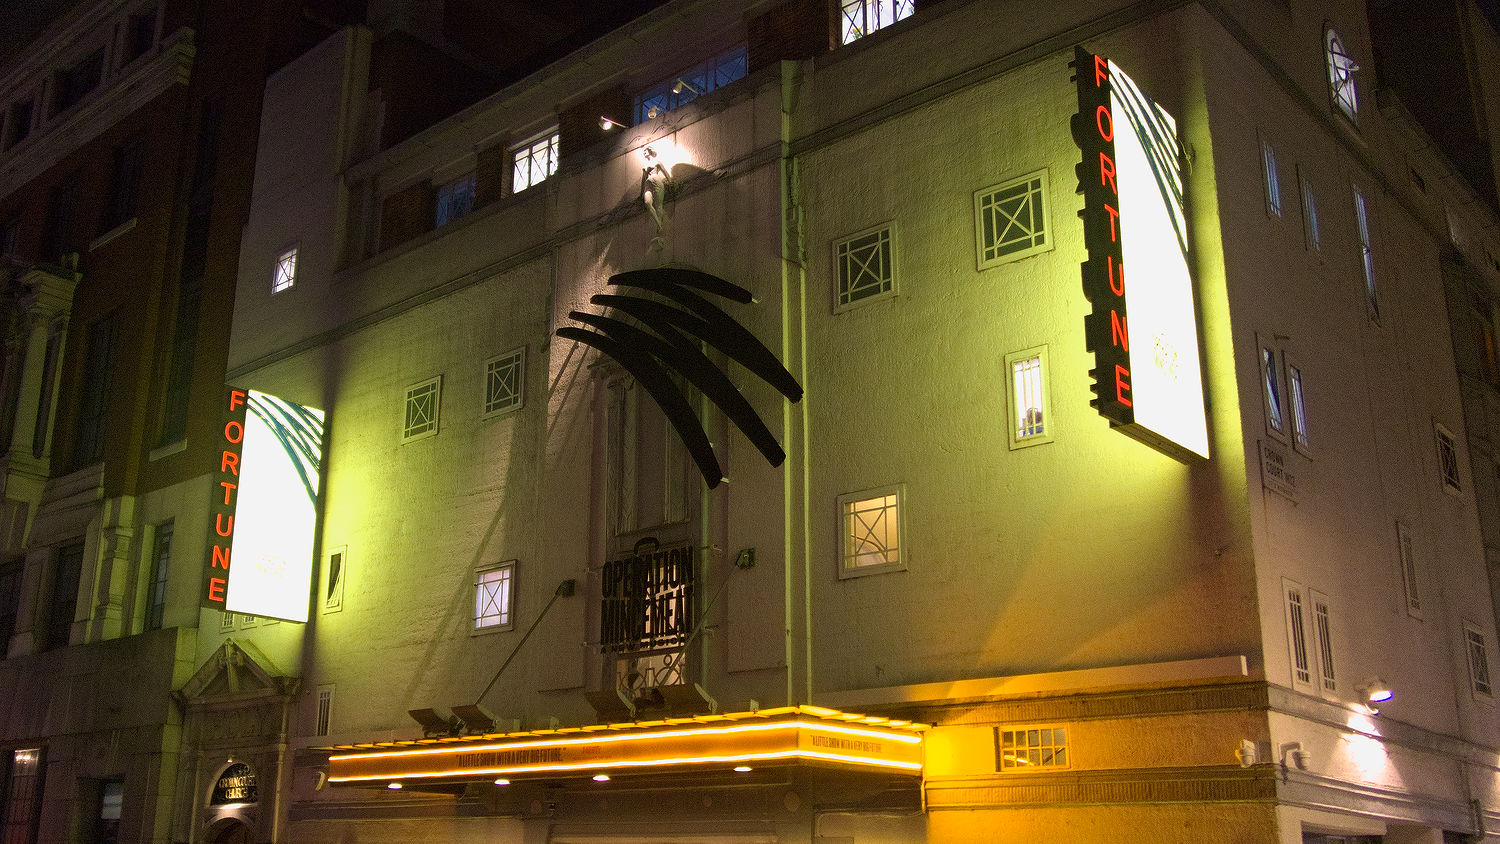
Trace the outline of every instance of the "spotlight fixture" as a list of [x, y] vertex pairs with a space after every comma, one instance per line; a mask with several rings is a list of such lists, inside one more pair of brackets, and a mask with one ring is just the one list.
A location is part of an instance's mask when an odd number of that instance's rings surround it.
[[402, 783], [393, 781], [388, 784], [387, 789], [398, 790], [402, 788]]
[[1300, 741], [1284, 742], [1279, 746], [1280, 762], [1283, 769], [1294, 768], [1298, 770], [1307, 770], [1308, 755]]
[[1364, 705], [1373, 712], [1378, 712], [1379, 705], [1393, 699], [1394, 693], [1388, 684], [1379, 677], [1372, 677], [1356, 688]]
[[601, 783], [610, 781], [610, 776], [606, 774], [601, 773], [593, 776], [592, 779], [596, 782], [601, 782]]
[[1236, 753], [1240, 766], [1244, 768], [1248, 768], [1255, 764], [1258, 760], [1258, 753], [1256, 743], [1250, 740], [1242, 740]]
[[624, 127], [621, 122], [610, 117], [601, 115], [599, 119], [599, 125], [602, 131], [609, 131], [615, 128]]
[[679, 78], [674, 85], [672, 89], [674, 94], [682, 94], [684, 90], [691, 92], [694, 96], [698, 96], [702, 95], [703, 91], [685, 80]]
[[732, 770], [735, 772], [742, 773], [751, 772], [753, 769], [749, 766], [740, 765], [742, 766], [737, 766]]
[[494, 780], [494, 784], [498, 786], [504, 786], [510, 784], [510, 780], [503, 778], [498, 779]]

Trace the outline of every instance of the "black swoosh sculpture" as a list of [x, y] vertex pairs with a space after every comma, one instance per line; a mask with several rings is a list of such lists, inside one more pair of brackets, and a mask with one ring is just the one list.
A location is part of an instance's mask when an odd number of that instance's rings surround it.
[[669, 300], [672, 304], [635, 295], [598, 294], [591, 297], [591, 304], [607, 307], [636, 320], [647, 330], [608, 316], [571, 310], [569, 318], [597, 330], [568, 326], [558, 328], [556, 335], [588, 345], [616, 361], [642, 385], [678, 433], [711, 490], [725, 479], [703, 426], [668, 370], [677, 372], [713, 402], [741, 430], [772, 466], [780, 466], [786, 455], [769, 428], [727, 376], [700, 350], [699, 341], [705, 342], [762, 379], [795, 403], [802, 397], [802, 388], [768, 348], [717, 306], [693, 290], [744, 304], [753, 302], [749, 290], [707, 273], [683, 268], [658, 268], [620, 273], [610, 277], [608, 284], [639, 289]]

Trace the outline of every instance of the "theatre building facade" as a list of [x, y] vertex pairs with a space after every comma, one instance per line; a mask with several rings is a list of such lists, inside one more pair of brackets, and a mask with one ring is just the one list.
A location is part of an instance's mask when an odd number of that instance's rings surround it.
[[[231, 829], [257, 841], [777, 842], [1040, 841], [1479, 841], [1500, 827], [1500, 729], [1493, 692], [1496, 634], [1443, 284], [1445, 265], [1495, 284], [1495, 205], [1462, 200], [1462, 184], [1382, 84], [1363, 3], [1247, 0], [1179, 4], [674, 0], [401, 142], [382, 142], [399, 93], [375, 85], [369, 30], [348, 26], [268, 78], [234, 309], [221, 444], [211, 462], [210, 526], [194, 677], [177, 691], [206, 751], [182, 775], [177, 828], [197, 842]], [[1467, 5], [1478, 50], [1500, 41]]]

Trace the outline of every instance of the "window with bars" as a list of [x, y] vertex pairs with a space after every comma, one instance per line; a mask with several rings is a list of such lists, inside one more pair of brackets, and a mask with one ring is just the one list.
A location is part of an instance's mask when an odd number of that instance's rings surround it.
[[334, 685], [324, 685], [318, 687], [316, 705], [314, 731], [314, 736], [326, 736], [330, 734], [331, 714], [334, 691]]
[[1439, 470], [1444, 490], [1456, 493], [1461, 491], [1461, 487], [1456, 438], [1450, 431], [1440, 424], [1435, 424], [1435, 436]]
[[1339, 111], [1352, 122], [1357, 120], [1358, 108], [1358, 98], [1354, 74], [1359, 68], [1346, 48], [1340, 35], [1331, 27], [1326, 27], [1325, 32], [1325, 52], [1330, 90], [1333, 102]]
[[844, 0], [841, 6], [841, 43], [846, 45], [864, 36], [911, 16], [915, 9], [915, 0]]
[[486, 362], [485, 391], [483, 415], [487, 417], [519, 409], [524, 401], [524, 347], [493, 358]]
[[1398, 520], [1396, 524], [1398, 547], [1398, 557], [1407, 613], [1414, 617], [1421, 617], [1421, 604], [1413, 540], [1409, 526]]
[[1269, 142], [1263, 139], [1261, 143], [1261, 149], [1266, 195], [1267, 210], [1269, 214], [1278, 217], [1282, 216], [1282, 204], [1280, 182], [1275, 150]]
[[0, 840], [8, 844], [32, 844], [36, 842], [41, 812], [45, 769], [43, 747], [13, 749], [6, 760], [4, 786], [3, 821], [0, 825]]
[[1468, 622], [1464, 622], [1464, 629], [1471, 684], [1474, 694], [1486, 698], [1491, 698], [1493, 694], [1488, 666], [1486, 639], [1481, 629]]
[[1045, 171], [1041, 171], [977, 191], [974, 196], [976, 221], [978, 264], [980, 270], [1033, 255], [1051, 248], [1048, 228], [1047, 178]]
[[163, 625], [166, 602], [171, 549], [174, 530], [174, 521], [168, 521], [156, 526], [151, 558], [152, 562], [145, 619], [145, 630], [159, 630]]
[[1320, 227], [1315, 192], [1312, 182], [1303, 174], [1299, 172], [1300, 190], [1305, 242], [1308, 249], [1318, 251], [1321, 247]]
[[512, 193], [518, 193], [543, 181], [557, 172], [560, 136], [555, 130], [511, 149], [513, 167], [511, 189]]
[[476, 574], [474, 627], [476, 631], [510, 629], [512, 622], [513, 583], [515, 560], [499, 565], [479, 570]]
[[656, 83], [634, 98], [634, 113], [637, 124], [655, 118], [712, 91], [743, 78], [746, 74], [748, 66], [746, 44], [739, 44], [700, 63], [666, 80]]
[[1377, 322], [1379, 318], [1379, 304], [1366, 199], [1362, 190], [1357, 184], [1353, 190], [1357, 229], [1360, 242], [1363, 277], [1366, 285], [1367, 305], [1370, 318]]
[[476, 184], [476, 176], [474, 172], [470, 172], [439, 187], [436, 193], [436, 203], [434, 223], [435, 227], [440, 227], [467, 215], [474, 207]]
[[1308, 590], [1313, 609], [1314, 630], [1318, 651], [1319, 670], [1321, 687], [1326, 692], [1335, 692], [1337, 687], [1329, 604], [1328, 597], [1314, 590]]
[[234, 631], [235, 613], [226, 611], [220, 611], [220, 617], [219, 630], [221, 633]]
[[1005, 359], [1007, 374], [1007, 399], [1009, 415], [1009, 446], [1013, 449], [1052, 441], [1046, 384], [1047, 364], [1047, 348], [1043, 346], [1010, 354]]
[[902, 544], [903, 529], [902, 516], [904, 493], [903, 484], [840, 496], [838, 502], [840, 517], [840, 577], [847, 577], [906, 569], [909, 555]]
[[887, 224], [858, 234], [836, 243], [834, 256], [837, 276], [835, 311], [839, 312], [872, 299], [896, 294], [896, 280], [894, 266], [894, 225]]
[[278, 293], [293, 287], [296, 281], [298, 258], [298, 248], [294, 246], [278, 254], [274, 264], [271, 290], [272, 294]]
[[441, 387], [441, 375], [407, 388], [406, 393], [402, 441], [407, 442], [435, 435], [438, 431]]
[[1288, 630], [1289, 649], [1292, 662], [1292, 672], [1293, 686], [1297, 688], [1311, 689], [1313, 676], [1307, 633], [1307, 620], [1302, 590], [1297, 584], [1284, 580], [1283, 584]]
[[1001, 772], [1016, 772], [1052, 768], [1070, 767], [1066, 727], [1023, 727], [1019, 728], [996, 728], [995, 734], [997, 762], [997, 770]]

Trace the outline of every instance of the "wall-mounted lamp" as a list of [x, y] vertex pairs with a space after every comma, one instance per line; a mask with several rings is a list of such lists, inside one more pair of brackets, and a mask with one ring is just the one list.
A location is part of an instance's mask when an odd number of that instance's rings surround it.
[[1242, 740], [1235, 754], [1239, 761], [1240, 766], [1244, 768], [1248, 768], [1255, 764], [1258, 760], [1258, 753], [1256, 743], [1250, 740]]
[[1299, 741], [1281, 743], [1279, 747], [1280, 764], [1284, 770], [1293, 767], [1300, 771], [1307, 769], [1308, 755]]
[[674, 94], [680, 94], [685, 90], [691, 92], [694, 96], [698, 96], [702, 95], [703, 91], [685, 80], [679, 78], [674, 85], [672, 89]]
[[601, 115], [599, 119], [599, 125], [602, 130], [607, 132], [615, 128], [625, 126], [621, 122], [610, 117]]
[[1372, 677], [1356, 688], [1362, 702], [1371, 712], [1378, 712], [1380, 704], [1390, 701], [1394, 696], [1393, 691], [1387, 683], [1378, 677]]
[[402, 788], [402, 783], [394, 781], [388, 784], [387, 788], [393, 790], [398, 790]]

